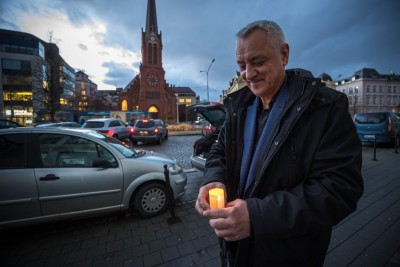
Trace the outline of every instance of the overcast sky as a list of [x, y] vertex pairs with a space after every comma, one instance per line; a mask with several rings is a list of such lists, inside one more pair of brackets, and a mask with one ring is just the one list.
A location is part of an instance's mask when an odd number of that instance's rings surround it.
[[[199, 71], [208, 69], [213, 57], [215, 60], [209, 72], [210, 101], [218, 101], [221, 90], [226, 89], [238, 69], [235, 58], [235, 32], [250, 22], [262, 19], [274, 20], [282, 27], [291, 50], [288, 68], [304, 68], [310, 70], [316, 77], [324, 72], [329, 74], [334, 80], [351, 76], [356, 71], [365, 67], [375, 68], [379, 73], [386, 74], [393, 71], [400, 75], [400, 0], [231, 0], [156, 0], [158, 27], [162, 33], [163, 49], [163, 66], [166, 72], [166, 79], [169, 84], [191, 87], [202, 99], [206, 99], [206, 74]], [[52, 42], [59, 45], [61, 56], [75, 69], [83, 69], [98, 86], [98, 89], [113, 89], [126, 86], [139, 70], [141, 58], [141, 30], [145, 28], [146, 18], [147, 0], [4, 0], [0, 0], [0, 28], [28, 32], [48, 42], [51, 31]]]

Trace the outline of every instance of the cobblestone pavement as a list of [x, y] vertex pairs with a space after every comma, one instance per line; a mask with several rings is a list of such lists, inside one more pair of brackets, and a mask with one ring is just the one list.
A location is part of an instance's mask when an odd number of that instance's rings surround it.
[[134, 146], [134, 148], [147, 150], [162, 153], [167, 155], [176, 159], [181, 166], [185, 169], [191, 169], [190, 160], [190, 156], [192, 155], [193, 147], [194, 142], [200, 138], [201, 138], [201, 135], [190, 135], [188, 136], [171, 136], [160, 145], [148, 144], [141, 144]]
[[[43, 224], [0, 232], [0, 266], [7, 266], [211, 266], [219, 266], [219, 247], [217, 239], [207, 220], [196, 213], [194, 206], [202, 173], [195, 171], [189, 171], [188, 176], [187, 194], [177, 201], [174, 211], [181, 222], [170, 224], [171, 213], [168, 211], [156, 217], [144, 219], [137, 216], [127, 217], [123, 214], [117, 213], [83, 219]], [[365, 192], [355, 212], [334, 228], [324, 267], [359, 266], [373, 267], [378, 266], [393, 267], [400, 266], [400, 157], [400, 153], [394, 153], [393, 148], [379, 148], [374, 158], [372, 146], [363, 146], [363, 171], [365, 186]], [[160, 146], [137, 146], [141, 148], [164, 153], [177, 158], [184, 168], [191, 168], [188, 160], [193, 142], [201, 136], [171, 137]]]

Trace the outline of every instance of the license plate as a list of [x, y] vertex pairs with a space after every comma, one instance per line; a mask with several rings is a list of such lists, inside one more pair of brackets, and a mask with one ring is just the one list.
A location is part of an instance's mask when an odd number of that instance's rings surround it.
[[365, 135], [364, 137], [367, 139], [375, 139], [375, 135]]
[[140, 135], [147, 135], [148, 133], [148, 131], [140, 131]]

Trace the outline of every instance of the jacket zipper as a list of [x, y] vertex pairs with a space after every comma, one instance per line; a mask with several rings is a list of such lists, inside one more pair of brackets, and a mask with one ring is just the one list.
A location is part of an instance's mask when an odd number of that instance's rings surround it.
[[[253, 194], [258, 185], [261, 178], [260, 174], [264, 173], [268, 165], [266, 161], [265, 163], [257, 174], [257, 178], [254, 183], [250, 192], [249, 196], [250, 198]], [[287, 133], [291, 132], [292, 129], [294, 125], [297, 121], [301, 114], [309, 104], [312, 100], [313, 96], [311, 96], [308, 101], [304, 106], [297, 108], [302, 108], [298, 111], [300, 112], [301, 111], [302, 112], [298, 114], [295, 119], [291, 124], [289, 129], [288, 129]], [[278, 145], [278, 146], [271, 155], [270, 159], [271, 157], [272, 159], [276, 152], [282, 144], [284, 140], [286, 140], [288, 135], [286, 134], [285, 134]], [[295, 103], [304, 93], [307, 83], [308, 82], [303, 82], [302, 90], [298, 97], [294, 102]], [[278, 133], [281, 126], [282, 121], [281, 120], [278, 126], [278, 127], [271, 140], [275, 140], [277, 133]], [[267, 157], [268, 153], [264, 156]], [[315, 84], [316, 85], [318, 86], [319, 85]], [[273, 144], [272, 142], [271, 145]]]

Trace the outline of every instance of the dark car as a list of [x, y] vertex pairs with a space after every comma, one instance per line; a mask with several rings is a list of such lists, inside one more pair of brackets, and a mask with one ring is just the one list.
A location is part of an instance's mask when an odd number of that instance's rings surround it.
[[133, 144], [137, 144], [138, 142], [147, 143], [152, 142], [156, 142], [157, 144], [161, 144], [163, 140], [168, 139], [168, 131], [167, 124], [163, 120], [159, 119], [144, 119], [142, 120], [137, 120], [133, 128], [133, 133], [131, 137]]
[[189, 112], [197, 113], [202, 115], [210, 124], [210, 129], [212, 129], [210, 132], [196, 141], [193, 146], [193, 153], [191, 157], [191, 163], [193, 167], [200, 171], [204, 171], [205, 167], [205, 162], [209, 154], [212, 145], [217, 142], [219, 132], [225, 120], [225, 112], [222, 104], [216, 103], [211, 103], [209, 104], [205, 104], [193, 106], [189, 108]]
[[397, 138], [397, 144], [399, 144], [400, 136], [400, 118], [398, 114], [391, 112], [374, 112], [370, 113], [356, 113], [354, 117], [354, 121], [357, 131], [359, 137], [362, 142], [369, 142], [386, 143], [395, 145], [395, 141]]
[[19, 123], [16, 122], [11, 120], [5, 119], [0, 119], [0, 129], [12, 128], [23, 127], [25, 127]]

